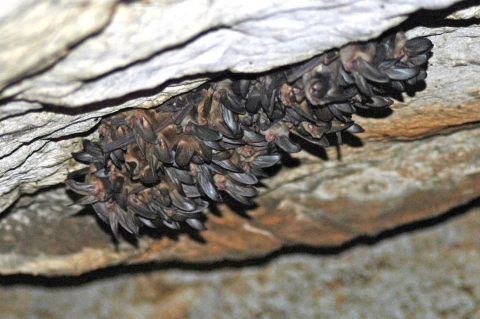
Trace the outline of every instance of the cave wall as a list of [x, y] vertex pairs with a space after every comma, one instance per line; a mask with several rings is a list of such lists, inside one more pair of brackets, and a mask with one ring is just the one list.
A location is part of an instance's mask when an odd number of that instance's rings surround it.
[[[305, 245], [315, 247], [338, 246], [362, 236], [374, 236], [388, 229], [438, 215], [475, 199], [480, 193], [478, 85], [480, 53], [477, 39], [479, 10], [472, 1], [378, 1], [322, 1], [268, 2], [249, 5], [233, 1], [133, 2], [99, 1], [92, 3], [63, 1], [53, 2], [18, 1], [8, 3], [0, 21], [0, 29], [4, 35], [0, 40], [0, 122], [0, 238], [0, 272], [4, 274], [24, 273], [39, 274], [77, 274], [116, 264], [177, 260], [209, 263], [224, 260], [242, 260], [265, 255], [287, 246]], [[207, 231], [198, 234], [187, 231], [149, 233], [137, 241], [127, 237], [115, 244], [107, 227], [97, 221], [91, 212], [78, 205], [69, 206], [73, 197], [62, 185], [68, 172], [83, 167], [71, 159], [71, 152], [79, 151], [82, 138], [95, 136], [95, 129], [101, 117], [128, 107], [154, 107], [172, 96], [199, 85], [219, 72], [255, 73], [305, 60], [324, 51], [350, 42], [371, 39], [398, 25], [411, 37], [426, 36], [435, 44], [425, 87], [415, 93], [400, 96], [389, 111], [355, 117], [366, 130], [338, 148], [314, 148], [284, 159], [284, 166], [264, 181], [256, 208], [246, 210], [230, 205], [220, 205], [208, 214]]]

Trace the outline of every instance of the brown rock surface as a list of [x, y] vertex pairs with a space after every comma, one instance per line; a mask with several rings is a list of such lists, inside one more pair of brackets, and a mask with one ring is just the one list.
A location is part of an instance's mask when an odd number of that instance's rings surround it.
[[[251, 32], [258, 29], [250, 12], [241, 12], [252, 25], [243, 22], [234, 16], [216, 14], [183, 39], [185, 46], [176, 46], [167, 39], [151, 47], [145, 46], [148, 31], [167, 22], [144, 23], [139, 17], [149, 9], [147, 3], [121, 4], [111, 13], [111, 2], [105, 1], [104, 5], [85, 12], [85, 16], [111, 14], [110, 23], [100, 30], [105, 20], [90, 25], [87, 39], [85, 33], [75, 33], [77, 37], [71, 42], [60, 41], [58, 49], [41, 51], [59, 62], [47, 62], [39, 55], [36, 72], [20, 81], [21, 70], [6, 79], [0, 109], [0, 210], [4, 211], [0, 223], [0, 274], [25, 273], [54, 275], [77, 274], [121, 263], [140, 263], [154, 261], [173, 261], [212, 263], [224, 260], [250, 259], [269, 254], [286, 246], [338, 246], [363, 236], [372, 236], [397, 226], [432, 217], [477, 198], [480, 193], [480, 142], [478, 84], [480, 80], [480, 52], [477, 39], [480, 29], [474, 22], [443, 20], [444, 10], [428, 28], [420, 23], [436, 13], [424, 12], [404, 26], [413, 27], [408, 36], [427, 35], [435, 44], [434, 55], [430, 62], [426, 87], [410, 96], [398, 97], [400, 101], [392, 106], [393, 112], [359, 114], [356, 119], [366, 130], [365, 134], [347, 137], [345, 146], [324, 149], [312, 147], [284, 160], [284, 166], [272, 171], [272, 177], [264, 180], [261, 195], [256, 199], [257, 207], [248, 209], [232, 202], [213, 208], [207, 215], [207, 231], [196, 233], [185, 229], [179, 232], [149, 231], [137, 243], [129, 237], [115, 245], [106, 226], [97, 222], [92, 213], [77, 206], [67, 206], [73, 200], [63, 187], [43, 188], [61, 183], [68, 172], [79, 167], [71, 160], [70, 152], [79, 150], [79, 133], [91, 130], [101, 117], [122, 108], [134, 106], [147, 107], [157, 105], [173, 94], [204, 81], [193, 74], [226, 70], [251, 71], [244, 55], [223, 60], [221, 55], [210, 60], [192, 60], [189, 70], [179, 68], [176, 76], [173, 67], [195, 54], [204, 35], [230, 40], [230, 33], [215, 33], [220, 22]], [[341, 45], [348, 41], [375, 36], [379, 32], [369, 17], [360, 19], [371, 27], [367, 35], [349, 25], [345, 26], [345, 37], [318, 46], [323, 49]], [[113, 58], [111, 53], [136, 30], [124, 21], [137, 21], [140, 40], [145, 49], [129, 56], [134, 46], [126, 48], [123, 54]], [[318, 52], [306, 49], [279, 55], [279, 65], [300, 60]], [[166, 81], [181, 76], [189, 76], [186, 88], [173, 82], [172, 87], [163, 87]], [[400, 13], [383, 25], [383, 29], [401, 22]], [[157, 67], [162, 58], [169, 62], [163, 75]], [[404, 13], [415, 11], [408, 1], [402, 1]], [[269, 60], [253, 71], [271, 68], [273, 62]], [[62, 48], [72, 46], [72, 51], [62, 58]], [[276, 7], [272, 16], [287, 14]], [[463, 19], [472, 15], [463, 13], [454, 17]], [[110, 37], [125, 36], [117, 43]], [[431, 7], [447, 5], [432, 1]], [[156, 3], [155, 10], [161, 11], [163, 5]], [[103, 55], [109, 56], [108, 63], [103, 63]], [[265, 15], [266, 23], [276, 23]], [[188, 55], [180, 49], [192, 48]], [[178, 55], [180, 60], [167, 60]], [[71, 111], [65, 107], [80, 107]], [[181, 10], [174, 6], [170, 10]]]
[[127, 267], [114, 267], [76, 277], [61, 277], [49, 278], [24, 275], [5, 276], [0, 278], [0, 318], [118, 318], [206, 319], [269, 318], [409, 318], [413, 319], [436, 318], [478, 318], [480, 314], [480, 236], [478, 230], [480, 226], [479, 200], [469, 205], [420, 224], [390, 231], [370, 240], [360, 240], [341, 249], [292, 249], [249, 262], [227, 262], [205, 265], [193, 265], [173, 263]]

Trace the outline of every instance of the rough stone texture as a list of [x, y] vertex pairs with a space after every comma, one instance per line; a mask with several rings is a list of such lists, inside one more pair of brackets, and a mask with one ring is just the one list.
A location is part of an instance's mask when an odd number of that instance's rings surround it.
[[[50, 103], [62, 106], [80, 106], [121, 97], [133, 92], [155, 88], [170, 80], [202, 73], [229, 70], [236, 72], [257, 72], [300, 61], [331, 48], [350, 42], [379, 36], [383, 31], [403, 21], [407, 15], [421, 8], [434, 9], [456, 2], [451, 0], [418, 2], [420, 1], [399, 1], [395, 6], [389, 1], [297, 1], [293, 2], [275, 1], [248, 3], [237, 1], [186, 1], [174, 2], [166, 1], [121, 3], [116, 6], [109, 23], [99, 34], [84, 41], [48, 71], [19, 82], [5, 90], [1, 95]], [[59, 17], [71, 13], [70, 9], [58, 11]]]
[[87, 37], [101, 30], [109, 20], [115, 1], [111, 0], [97, 1], [88, 4], [83, 1], [44, 1], [40, 2], [32, 0], [12, 1], [3, 1], [0, 17], [0, 32], [2, 36], [0, 40], [0, 47], [2, 51], [0, 55], [0, 89], [18, 81], [27, 76], [32, 75], [50, 66], [66, 55], [72, 47]]
[[[416, 0], [378, 1], [274, 1], [249, 3], [228, 0], [206, 1], [168, 1], [126, 2], [98, 1], [92, 2], [48, 1], [33, 5], [29, 0], [8, 1], [0, 23], [2, 34], [7, 34], [0, 41], [0, 63], [7, 66], [0, 70], [0, 211], [6, 210], [21, 194], [36, 192], [39, 188], [63, 182], [67, 169], [72, 170], [69, 154], [79, 148], [79, 138], [73, 138], [75, 133], [88, 132], [98, 121], [99, 117], [127, 107], [151, 107], [164, 101], [173, 94], [187, 90], [204, 81], [199, 74], [229, 70], [237, 72], [257, 72], [306, 59], [327, 49], [340, 46], [348, 42], [376, 37], [385, 30], [400, 23], [411, 13], [420, 8], [441, 8], [457, 1], [453, 0], [420, 1]], [[37, 154], [35, 160], [25, 161], [31, 154]], [[37, 37], [38, 33], [46, 33], [46, 37]], [[49, 150], [46, 157], [42, 151]], [[39, 162], [40, 157], [48, 159]]]
[[231, 318], [306, 318], [408, 318], [415, 319], [436, 318], [467, 319], [480, 317], [480, 236], [478, 230], [480, 226], [480, 210], [478, 201], [420, 226], [394, 230], [370, 241], [359, 241], [345, 248], [334, 251], [293, 249], [287, 254], [281, 254], [251, 263], [223, 263], [200, 267], [167, 263], [157, 267], [152, 266], [115, 268], [78, 277], [47, 278], [15, 275], [0, 278], [0, 317], [5, 318], [120, 318], [204, 319]]
[[[1, 73], [4, 88], [0, 105], [0, 211], [4, 211], [0, 224], [0, 273], [77, 274], [114, 264], [177, 260], [210, 263], [227, 259], [239, 260], [261, 256], [290, 245], [337, 246], [361, 236], [372, 236], [395, 226], [434, 216], [476, 198], [480, 193], [480, 141], [478, 91], [480, 54], [476, 21], [478, 6], [452, 14], [452, 21], [443, 19], [455, 9], [436, 12], [425, 11], [403, 25], [412, 37], [418, 35], [429, 36], [436, 46], [430, 64], [426, 88], [410, 96], [405, 96], [392, 107], [393, 113], [361, 114], [357, 119], [368, 133], [347, 139], [347, 145], [327, 150], [312, 148], [284, 160], [286, 165], [265, 181], [256, 208], [248, 209], [230, 203], [213, 208], [208, 215], [208, 232], [151, 232], [135, 244], [130, 237], [115, 246], [106, 228], [85, 210], [72, 218], [82, 207], [66, 205], [72, 201], [62, 186], [39, 190], [63, 182], [67, 173], [80, 167], [71, 159], [70, 152], [79, 150], [81, 137], [88, 135], [101, 117], [126, 107], [151, 107], [180, 92], [205, 81], [206, 73], [226, 70], [252, 72], [302, 60], [322, 51], [352, 41], [370, 38], [403, 21], [408, 14], [420, 8], [439, 8], [456, 1], [397, 1], [378, 1], [312, 2], [305, 1], [283, 2], [245, 6], [230, 1], [198, 2], [114, 2], [77, 3], [86, 7], [81, 19], [72, 19], [69, 5], [55, 7], [55, 14], [72, 31], [71, 39], [58, 32], [58, 39], [30, 44], [27, 33], [19, 36], [26, 49], [19, 54], [9, 49], [0, 53], [0, 61], [11, 61], [18, 65], [30, 50], [38, 52], [28, 59], [34, 66]], [[44, 7], [31, 6], [25, 1], [9, 7], [0, 22], [1, 28], [23, 30], [14, 15], [41, 17]], [[36, 22], [49, 31], [49, 22], [40, 18]]]

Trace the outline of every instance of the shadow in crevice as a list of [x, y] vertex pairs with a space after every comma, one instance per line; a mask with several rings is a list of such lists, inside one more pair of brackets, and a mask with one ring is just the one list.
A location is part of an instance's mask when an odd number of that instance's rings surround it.
[[448, 19], [446, 17], [457, 11], [480, 5], [479, 4], [478, 0], [468, 0], [464, 1], [461, 1], [444, 9], [438, 10], [431, 10], [423, 9], [418, 11], [411, 16], [399, 26], [401, 29], [406, 31], [414, 28], [420, 26], [431, 28], [448, 27], [467, 27], [480, 24], [480, 18], [458, 19], [460, 20]]
[[377, 109], [357, 108], [357, 112], [356, 113], [357, 115], [362, 117], [367, 118], [381, 119], [386, 118], [393, 114], [393, 110], [391, 108], [387, 107], [385, 108]]
[[463, 216], [473, 209], [480, 207], [480, 197], [466, 204], [434, 217], [389, 229], [374, 236], [360, 236], [339, 246], [321, 247], [315, 247], [300, 245], [285, 247], [262, 257], [258, 257], [240, 261], [231, 261], [227, 260], [209, 263], [189, 263], [178, 261], [161, 262], [157, 263], [151, 262], [146, 264], [114, 266], [94, 271], [78, 276], [61, 276], [55, 277], [24, 275], [10, 275], [0, 277], [0, 286], [6, 287], [18, 285], [26, 285], [36, 287], [55, 288], [80, 286], [97, 281], [127, 275], [143, 274], [158, 271], [164, 271], [173, 269], [189, 271], [209, 272], [221, 269], [239, 269], [249, 267], [262, 267], [279, 257], [298, 254], [305, 254], [324, 257], [335, 256], [346, 252], [356, 247], [367, 246], [372, 246], [404, 234], [412, 234], [439, 226]]

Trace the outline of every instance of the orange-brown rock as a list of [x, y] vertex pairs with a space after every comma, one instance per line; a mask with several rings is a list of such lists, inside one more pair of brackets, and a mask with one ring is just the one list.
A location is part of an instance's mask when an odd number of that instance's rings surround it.
[[[480, 142], [478, 86], [480, 79], [480, 52], [475, 45], [480, 28], [472, 22], [448, 23], [440, 18], [409, 31], [410, 36], [428, 36], [436, 46], [429, 65], [425, 88], [410, 96], [399, 97], [391, 112], [360, 114], [355, 118], [367, 131], [363, 134], [347, 137], [343, 146], [325, 149], [313, 147], [283, 160], [283, 166], [271, 170], [272, 177], [262, 180], [261, 193], [256, 200], [256, 207], [243, 207], [234, 202], [214, 207], [207, 213], [207, 231], [149, 231], [137, 242], [129, 236], [116, 245], [107, 227], [96, 221], [92, 213], [76, 205], [68, 206], [74, 199], [59, 185], [69, 172], [77, 169], [69, 153], [79, 150], [80, 133], [92, 129], [101, 117], [127, 107], [154, 107], [178, 91], [173, 78], [186, 75], [183, 90], [194, 87], [204, 80], [204, 72], [215, 72], [227, 69], [246, 72], [261, 71], [286, 63], [298, 62], [320, 52], [310, 50], [290, 52], [279, 64], [248, 65], [248, 56], [224, 59], [219, 55], [202, 70], [196, 63], [199, 50], [184, 56], [181, 53], [202, 41], [217, 39], [232, 39], [217, 29], [223, 17], [215, 16], [216, 25], [200, 26], [183, 38], [181, 44], [174, 44], [170, 38], [158, 42], [151, 42], [149, 28], [158, 28], [158, 24], [145, 26], [140, 31], [127, 22], [150, 11], [147, 2], [121, 3], [113, 13], [111, 1], [104, 1], [103, 5], [85, 13], [87, 17], [101, 13], [101, 21], [89, 27], [89, 39], [83, 32], [70, 42], [62, 42], [49, 61], [42, 58], [49, 53], [43, 50], [34, 69], [21, 79], [21, 70], [3, 81], [0, 110], [0, 211], [0, 274], [22, 273], [56, 275], [64, 274], [75, 275], [111, 265], [157, 262], [213, 263], [224, 260], [245, 260], [274, 253], [283, 247], [337, 247], [363, 236], [375, 236], [399, 226], [434, 217], [477, 198], [480, 193]], [[374, 36], [374, 30], [367, 35], [356, 29], [336, 43], [323, 43], [323, 49]], [[235, 32], [246, 36], [245, 40], [256, 39], [254, 30], [229, 16], [230, 30], [251, 30], [251, 32]], [[127, 46], [132, 33], [141, 37], [142, 50]], [[158, 63], [168, 58], [169, 63], [182, 68], [162, 71]], [[130, 54], [114, 55], [123, 45]], [[175, 60], [174, 56], [184, 57], [190, 64]], [[278, 43], [279, 34], [272, 31], [274, 42]], [[421, 17], [408, 25], [423, 24]], [[113, 56], [107, 63], [103, 64], [103, 56]], [[396, 19], [387, 21], [389, 25], [401, 23]], [[61, 50], [73, 44], [69, 54]], [[108, 41], [113, 33], [118, 41]], [[105, 27], [108, 15], [113, 15]], [[78, 68], [78, 64], [92, 67]]]

